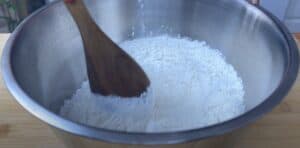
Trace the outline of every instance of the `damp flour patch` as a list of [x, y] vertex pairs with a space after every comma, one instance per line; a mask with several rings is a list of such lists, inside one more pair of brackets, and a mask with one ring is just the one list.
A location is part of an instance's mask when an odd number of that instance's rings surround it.
[[74, 121], [97, 127], [115, 130], [134, 132], [166, 132], [191, 129], [203, 127], [225, 121], [235, 117], [245, 112], [244, 98], [244, 93], [242, 81], [232, 65], [228, 64], [219, 50], [211, 48], [205, 42], [195, 41], [185, 38], [177, 38], [164, 35], [166, 36], [150, 37], [137, 39], [123, 42], [120, 46], [139, 63], [149, 77], [151, 84], [147, 92], [136, 98], [121, 98], [117, 96], [102, 96], [91, 93], [88, 82], [83, 82], [82, 86], [75, 93], [72, 98], [66, 100], [60, 112], [62, 116]]

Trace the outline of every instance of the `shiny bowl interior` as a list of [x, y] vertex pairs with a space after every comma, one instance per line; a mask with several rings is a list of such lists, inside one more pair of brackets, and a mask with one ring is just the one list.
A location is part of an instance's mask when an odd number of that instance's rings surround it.
[[[6, 85], [21, 105], [34, 115], [53, 126], [65, 131], [79, 135], [109, 141], [132, 143], [171, 143], [208, 137], [221, 134], [242, 126], [269, 111], [281, 101], [290, 88], [296, 77], [298, 69], [298, 54], [296, 46], [291, 36], [280, 22], [270, 14], [254, 6], [243, 0], [146, 0], [85, 0], [86, 4], [92, 16], [105, 33], [118, 43], [125, 40], [148, 36], [153, 36], [164, 34], [187, 37], [197, 40], [203, 40], [213, 47], [219, 49], [224, 55], [229, 63], [233, 65], [242, 79], [244, 84], [247, 113], [229, 121], [204, 128], [170, 133], [128, 133], [89, 127], [66, 120], [56, 115], [65, 99], [69, 98], [87, 77], [82, 43], [80, 35], [70, 15], [61, 1], [45, 7], [23, 22], [11, 37], [6, 46], [2, 61], [2, 69]], [[160, 139], [153, 137], [160, 135]], [[137, 135], [140, 139], [136, 142]]]

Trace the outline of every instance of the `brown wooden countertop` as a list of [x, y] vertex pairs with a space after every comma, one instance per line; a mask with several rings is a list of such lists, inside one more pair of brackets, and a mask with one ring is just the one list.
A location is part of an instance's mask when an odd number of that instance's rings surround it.
[[[231, 148], [296, 148], [300, 148], [300, 78], [298, 78], [296, 83], [291, 91], [284, 101], [275, 109], [261, 119], [247, 127], [234, 132], [230, 133], [231, 137], [227, 139], [226, 145], [230, 145]], [[1, 75], [0, 78], [0, 148], [65, 148], [62, 143], [53, 133], [45, 123], [43, 123], [28, 113], [16, 103], [5, 87]], [[10, 34], [0, 34], [0, 54], [4, 45]], [[198, 148], [196, 144], [191, 146]], [[300, 34], [297, 35], [300, 41]]]

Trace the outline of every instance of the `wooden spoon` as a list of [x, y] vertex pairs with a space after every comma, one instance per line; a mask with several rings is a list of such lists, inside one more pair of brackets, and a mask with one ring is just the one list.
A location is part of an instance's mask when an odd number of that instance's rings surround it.
[[105, 34], [97, 25], [92, 18], [84, 4], [83, 0], [64, 0], [65, 3], [77, 25], [80, 31], [84, 45], [87, 67], [88, 74], [90, 85], [92, 92], [97, 93], [104, 95], [116, 95], [124, 97], [129, 97], [140, 96], [144, 92], [145, 92], [150, 83], [150, 82], [147, 76], [138, 64], [134, 60], [109, 38]]

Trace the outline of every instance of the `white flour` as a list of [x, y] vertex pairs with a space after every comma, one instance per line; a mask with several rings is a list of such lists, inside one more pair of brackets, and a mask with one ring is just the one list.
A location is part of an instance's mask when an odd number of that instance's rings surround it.
[[114, 96], [106, 97], [90, 93], [88, 82], [84, 82], [82, 86], [74, 95], [71, 99], [66, 101], [60, 112], [61, 115], [71, 120], [98, 127], [117, 130], [136, 132], [162, 132], [184, 130], [203, 127], [227, 120], [242, 114], [245, 110], [243, 97], [244, 93], [242, 82], [233, 67], [227, 63], [222, 55], [218, 50], [210, 48], [205, 42], [194, 41], [187, 39], [164, 36], [144, 38], [123, 42], [120, 46], [136, 60], [141, 65], [151, 81], [151, 85], [146, 93], [139, 98], [124, 99]]

